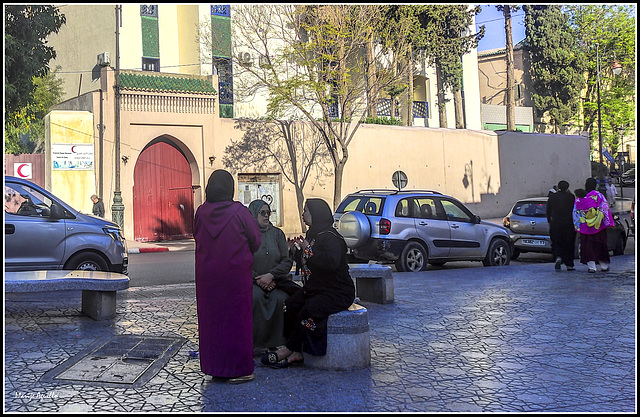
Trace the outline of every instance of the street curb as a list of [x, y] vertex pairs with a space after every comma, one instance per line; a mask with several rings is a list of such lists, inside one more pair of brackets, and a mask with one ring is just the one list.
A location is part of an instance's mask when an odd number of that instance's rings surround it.
[[134, 248], [128, 249], [128, 251], [127, 252], [131, 254], [136, 253], [158, 252], [165, 252], [169, 251], [169, 248], [165, 247], [161, 247], [157, 248]]

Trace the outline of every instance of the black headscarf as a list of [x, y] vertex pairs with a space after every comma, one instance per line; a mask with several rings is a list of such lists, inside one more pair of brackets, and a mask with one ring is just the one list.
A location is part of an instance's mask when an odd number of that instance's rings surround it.
[[587, 178], [585, 182], [585, 190], [588, 194], [591, 191], [595, 190], [597, 185], [597, 182], [595, 178]]
[[562, 180], [558, 182], [558, 189], [561, 191], [565, 191], [569, 189], [569, 185], [570, 185], [567, 181], [563, 180]]
[[232, 201], [234, 193], [234, 180], [230, 173], [226, 170], [218, 169], [213, 172], [209, 178], [206, 188], [206, 198], [207, 202]]
[[333, 229], [333, 223], [334, 221], [332, 212], [328, 204], [324, 200], [316, 198], [311, 198], [306, 200], [306, 206], [311, 215], [312, 220], [312, 224], [306, 234], [306, 238], [309, 242], [317, 236], [320, 232]]

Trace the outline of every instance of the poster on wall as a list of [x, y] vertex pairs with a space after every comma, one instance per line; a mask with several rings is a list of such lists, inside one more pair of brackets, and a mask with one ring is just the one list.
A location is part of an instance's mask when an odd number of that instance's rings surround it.
[[94, 144], [52, 144], [52, 166], [53, 170], [93, 170], [94, 166]]
[[280, 199], [280, 180], [278, 175], [270, 174], [238, 174], [238, 200], [247, 207], [253, 200], [262, 199], [270, 205], [271, 211], [270, 222], [277, 226], [281, 226]]

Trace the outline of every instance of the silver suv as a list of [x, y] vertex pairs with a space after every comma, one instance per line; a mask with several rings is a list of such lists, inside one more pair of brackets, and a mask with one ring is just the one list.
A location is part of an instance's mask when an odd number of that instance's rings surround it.
[[98, 217], [80, 213], [44, 189], [24, 179], [9, 176], [5, 176], [5, 271], [43, 270], [61, 269], [70, 270], [99, 270], [127, 274], [128, 259], [126, 242], [118, 225]]
[[351, 253], [356, 259], [395, 262], [396, 270], [414, 272], [426, 269], [427, 264], [440, 266], [449, 261], [482, 261], [485, 266], [508, 265], [511, 259], [512, 245], [507, 229], [497, 224], [483, 221], [455, 198], [432, 191], [410, 190], [363, 190], [346, 196], [338, 207], [334, 216], [334, 224], [345, 239]]

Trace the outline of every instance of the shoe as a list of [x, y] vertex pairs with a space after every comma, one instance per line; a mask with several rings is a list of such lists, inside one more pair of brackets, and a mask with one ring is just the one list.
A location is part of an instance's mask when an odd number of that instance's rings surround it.
[[244, 376], [229, 378], [227, 381], [228, 384], [239, 384], [249, 382], [254, 380], [255, 376], [252, 372], [252, 374]]
[[559, 257], [557, 257], [555, 263], [555, 268], [556, 270], [560, 270], [561, 269], [562, 259]]
[[588, 271], [590, 273], [595, 273], [596, 271], [596, 269], [589, 268]]
[[261, 356], [261, 364], [269, 366], [274, 365], [278, 363], [278, 359], [277, 352], [268, 352]]
[[609, 264], [604, 262], [600, 262], [601, 271], [604, 272], [608, 271], [609, 269]]
[[272, 368], [280, 369], [278, 368], [285, 368], [290, 366], [301, 365], [304, 363], [304, 359], [301, 359], [293, 361], [289, 361], [289, 358], [285, 358], [280, 361], [274, 364], [270, 365]]
[[575, 269], [575, 267], [573, 266], [567, 266], [567, 270], [570, 271], [576, 270]]

